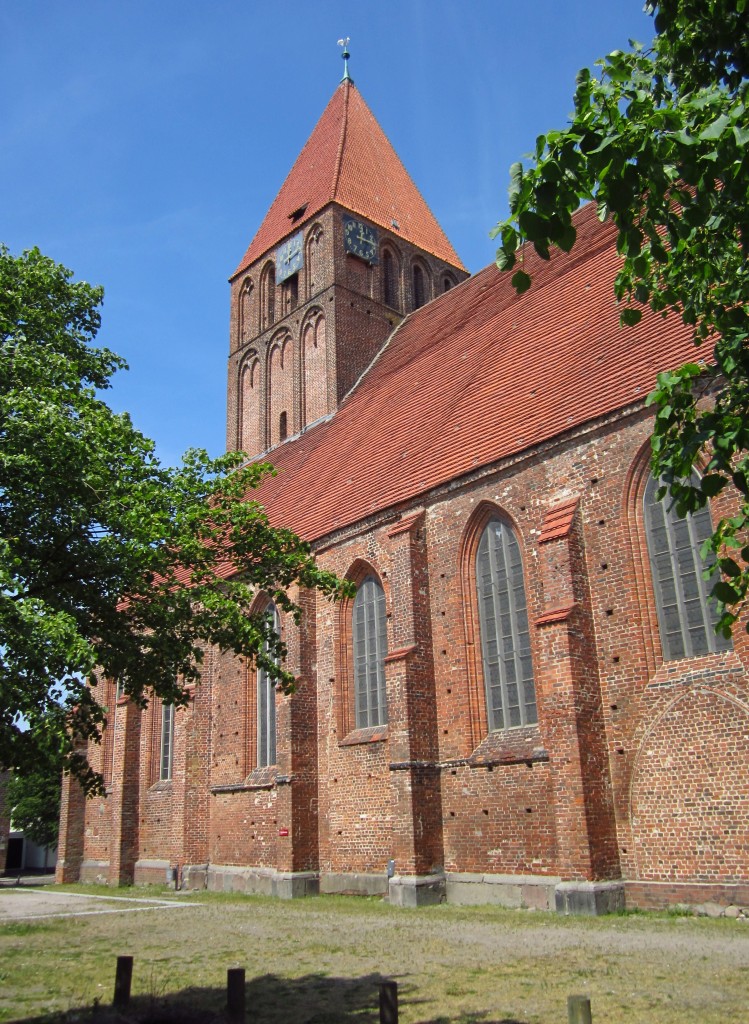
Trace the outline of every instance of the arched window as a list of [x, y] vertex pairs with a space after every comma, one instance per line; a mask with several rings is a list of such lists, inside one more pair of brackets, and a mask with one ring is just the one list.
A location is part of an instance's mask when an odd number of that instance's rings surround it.
[[284, 441], [288, 436], [288, 419], [286, 411], [281, 411], [279, 419], [279, 441]]
[[426, 300], [424, 273], [422, 267], [418, 264], [414, 264], [412, 269], [413, 289], [413, 301], [414, 309], [417, 309], [424, 305]]
[[[276, 692], [274, 680], [265, 668], [258, 667], [256, 675], [257, 679], [257, 767], [264, 767], [276, 765]], [[279, 617], [275, 604], [270, 602], [266, 610], [266, 615], [271, 622], [275, 633], [279, 633]], [[267, 643], [264, 652], [268, 653]]]
[[398, 269], [395, 258], [389, 249], [385, 249], [382, 258], [382, 277], [383, 299], [384, 303], [392, 308], [397, 308], [399, 304]]
[[651, 475], [644, 492], [644, 510], [647, 541], [663, 656], [666, 661], [698, 656], [731, 649], [731, 641], [715, 633], [714, 626], [718, 616], [715, 606], [708, 598], [710, 585], [703, 577], [704, 564], [700, 555], [701, 544], [713, 533], [709, 511], [706, 507], [684, 517], [679, 516], [669, 495], [660, 502], [655, 498], [660, 485]]
[[160, 743], [160, 760], [159, 777], [160, 781], [170, 781], [172, 776], [174, 730], [174, 704], [170, 703], [162, 704]]
[[511, 526], [494, 516], [488, 522], [482, 534], [476, 554], [476, 581], [488, 725], [490, 730], [506, 729], [536, 723], [537, 716], [523, 570], [519, 545]]
[[445, 275], [442, 284], [443, 288], [443, 292], [447, 292], [454, 286], [454, 282], [449, 275]]
[[384, 661], [387, 651], [385, 596], [381, 584], [373, 575], [369, 575], [360, 584], [354, 601], [352, 621], [356, 728], [364, 728], [386, 724], [387, 712]]

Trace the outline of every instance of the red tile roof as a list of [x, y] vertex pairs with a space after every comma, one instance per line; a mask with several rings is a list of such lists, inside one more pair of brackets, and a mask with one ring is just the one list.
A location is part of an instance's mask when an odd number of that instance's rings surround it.
[[[330, 202], [334, 202], [405, 239], [457, 268], [465, 268], [379, 125], [353, 83], [345, 81], [339, 85], [299, 156], [233, 276], [240, 272], [317, 214]], [[306, 206], [302, 216], [292, 224], [290, 214]]]
[[524, 296], [516, 297], [508, 275], [492, 265], [411, 315], [395, 330], [379, 357], [331, 419], [282, 444], [268, 455], [279, 474], [264, 484], [259, 495], [273, 523], [290, 527], [311, 541], [388, 507], [411, 501], [422, 492], [541, 443], [593, 419], [639, 401], [652, 389], [657, 372], [695, 358], [690, 332], [674, 317], [663, 318], [646, 311], [637, 328], [620, 328], [611, 285], [620, 263], [612, 227], [598, 223], [592, 206], [577, 214], [578, 241], [571, 255], [556, 254], [545, 264], [532, 253], [526, 259], [534, 284]]

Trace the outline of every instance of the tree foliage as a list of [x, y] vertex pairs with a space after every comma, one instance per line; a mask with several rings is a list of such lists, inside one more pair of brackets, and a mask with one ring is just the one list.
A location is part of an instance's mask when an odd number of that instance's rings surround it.
[[[651, 0], [645, 7], [654, 17], [656, 36], [649, 50], [633, 42], [629, 52], [615, 51], [597, 63], [598, 72], [579, 71], [570, 125], [537, 138], [533, 166], [514, 165], [510, 173], [510, 217], [496, 226], [498, 267], [513, 271], [513, 284], [520, 294], [532, 284], [522, 265], [521, 243], [531, 243], [541, 259], [549, 259], [553, 245], [568, 252], [576, 242], [573, 215], [581, 200], [596, 202], [599, 217], [614, 222], [622, 264], [614, 285], [624, 326], [639, 322], [644, 304], [659, 313], [675, 313], [691, 328], [698, 351], [696, 361], [660, 374], [649, 401], [657, 410], [652, 445], [652, 472], [667, 484], [681, 514], [697, 509], [726, 488], [734, 492], [735, 513], [721, 519], [702, 553], [721, 571], [712, 591], [723, 607], [718, 628], [727, 636], [749, 594], [749, 206], [749, 8], [746, 0]], [[704, 459], [707, 463], [700, 477], [691, 473]]]
[[101, 289], [72, 279], [72, 273], [35, 250], [14, 258], [5, 247], [0, 248], [0, 766], [23, 772], [32, 769], [41, 751], [57, 750], [89, 791], [101, 782], [75, 747], [81, 740], [98, 739], [106, 711], [97, 696], [97, 683], [104, 677], [117, 680], [123, 692], [143, 707], [150, 697], [179, 705], [186, 701], [185, 685], [199, 678], [204, 647], [211, 644], [257, 661], [288, 691], [295, 680], [283, 666], [284, 649], [265, 616], [252, 611], [253, 598], [264, 590], [282, 611], [298, 618], [301, 610], [289, 594], [294, 585], [317, 589], [334, 598], [345, 584], [317, 567], [307, 545], [288, 530], [272, 528], [261, 506], [247, 495], [273, 470], [268, 464], [245, 465], [241, 452], [211, 460], [204, 451], [190, 450], [178, 468], [166, 468], [157, 460], [153, 443], [136, 430], [127, 414], [115, 414], [100, 397], [124, 361], [107, 349], [92, 345], [100, 324]]
[[7, 779], [5, 797], [7, 805], [10, 809], [13, 828], [24, 832], [24, 837], [42, 847], [54, 848], [58, 840], [63, 763], [63, 757], [58, 749], [40, 751], [35, 763], [20, 773], [11, 773]]

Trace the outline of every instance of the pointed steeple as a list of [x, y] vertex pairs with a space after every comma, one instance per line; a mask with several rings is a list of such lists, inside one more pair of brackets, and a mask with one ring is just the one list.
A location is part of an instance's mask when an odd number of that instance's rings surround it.
[[349, 37], [338, 40], [338, 45], [342, 46], [342, 57], [344, 61], [344, 73], [341, 81], [348, 81], [353, 85], [353, 80], [350, 75], [349, 71], [348, 62], [350, 58], [350, 53], [348, 49]]
[[350, 78], [345, 77], [337, 88], [285, 181], [236, 271], [234, 277], [321, 211], [324, 207], [333, 202], [385, 229], [460, 270], [465, 268], [376, 120]]

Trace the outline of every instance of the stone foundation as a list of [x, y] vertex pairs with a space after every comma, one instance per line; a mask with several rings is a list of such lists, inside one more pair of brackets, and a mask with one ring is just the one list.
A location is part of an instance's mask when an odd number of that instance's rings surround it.
[[559, 877], [546, 876], [473, 873], [457, 873], [449, 872], [446, 877], [446, 895], [448, 903], [462, 905], [497, 905], [510, 908], [530, 908], [542, 910], [553, 910], [555, 906], [555, 888], [562, 881]]
[[328, 872], [320, 876], [320, 894], [339, 894], [377, 896], [386, 896], [388, 892], [388, 879], [386, 874], [362, 873]]
[[566, 915], [580, 915], [595, 916], [623, 910], [625, 906], [625, 890], [624, 881], [617, 881], [595, 882], [578, 881], [560, 882], [555, 888], [555, 904], [557, 912]]

